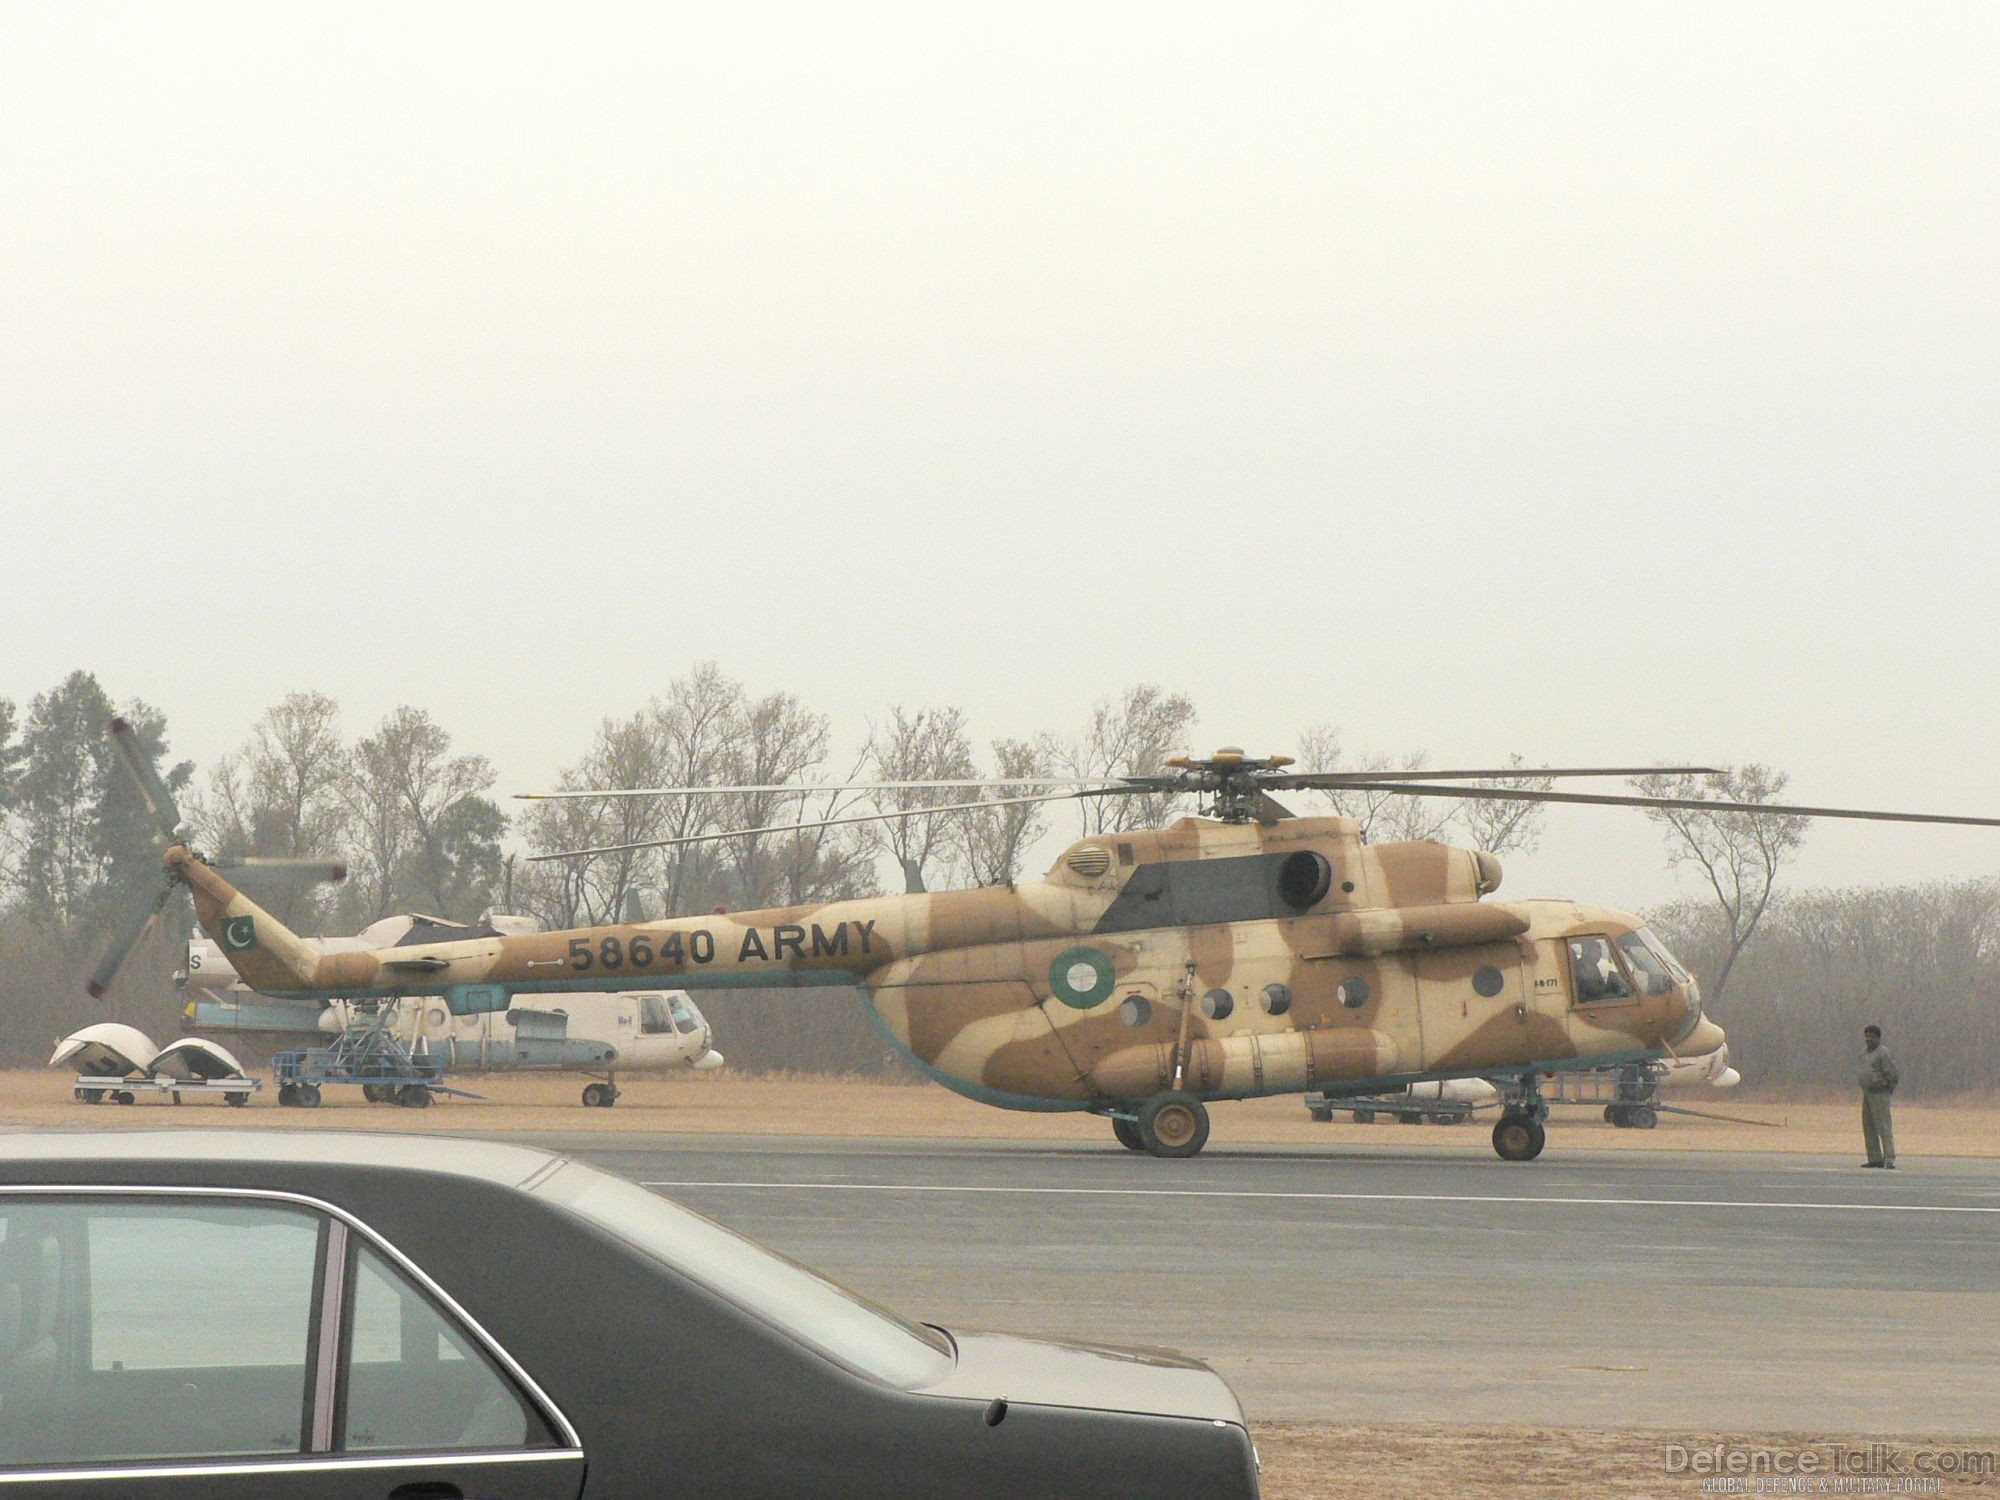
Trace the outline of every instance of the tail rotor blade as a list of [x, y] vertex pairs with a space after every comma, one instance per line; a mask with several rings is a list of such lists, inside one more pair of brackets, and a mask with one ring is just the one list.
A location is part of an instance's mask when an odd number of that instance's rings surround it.
[[128, 720], [119, 715], [110, 721], [109, 732], [116, 750], [158, 825], [170, 840], [176, 837], [182, 822], [181, 814], [168, 789], [142, 750], [135, 730]]
[[102, 999], [134, 946], [150, 922], [166, 905], [173, 893], [174, 884], [163, 875], [151, 899], [129, 908], [87, 981], [86, 988], [93, 999]]
[[344, 861], [329, 859], [241, 856], [222, 856], [209, 861], [214, 869], [237, 872], [248, 878], [271, 884], [298, 885], [326, 883], [335, 884], [345, 881], [348, 871]]

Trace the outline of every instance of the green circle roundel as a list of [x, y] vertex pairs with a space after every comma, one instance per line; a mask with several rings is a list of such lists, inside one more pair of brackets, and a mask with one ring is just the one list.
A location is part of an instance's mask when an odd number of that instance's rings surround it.
[[1056, 998], [1077, 1009], [1088, 1009], [1109, 998], [1115, 986], [1115, 971], [1111, 959], [1101, 951], [1087, 947], [1075, 947], [1060, 953], [1051, 963], [1049, 971], [1050, 984]]

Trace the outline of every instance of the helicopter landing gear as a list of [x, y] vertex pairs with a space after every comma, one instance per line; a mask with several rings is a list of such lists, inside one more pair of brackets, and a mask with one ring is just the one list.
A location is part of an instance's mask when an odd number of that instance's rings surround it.
[[1512, 1088], [1504, 1087], [1504, 1104], [1502, 1113], [1493, 1130], [1492, 1138], [1495, 1151], [1504, 1161], [1530, 1161], [1539, 1156], [1546, 1142], [1545, 1122], [1549, 1108], [1540, 1091], [1538, 1075], [1529, 1073], [1522, 1075]]
[[582, 1090], [581, 1100], [584, 1106], [608, 1108], [614, 1105], [620, 1094], [614, 1083], [608, 1081], [603, 1083], [591, 1083]]
[[1210, 1127], [1207, 1111], [1199, 1100], [1187, 1092], [1169, 1090], [1151, 1096], [1137, 1108], [1134, 1129], [1143, 1150], [1158, 1157], [1185, 1158], [1197, 1155], [1206, 1143]]
[[1510, 1111], [1504, 1113], [1494, 1128], [1492, 1139], [1495, 1151], [1502, 1159], [1512, 1161], [1531, 1161], [1541, 1154], [1547, 1136], [1541, 1122], [1529, 1114]]
[[1118, 1142], [1127, 1149], [1134, 1152], [1144, 1152], [1148, 1149], [1139, 1134], [1133, 1121], [1112, 1114], [1110, 1119], [1114, 1135]]
[[1658, 1113], [1656, 1108], [1647, 1103], [1614, 1103], [1605, 1107], [1605, 1118], [1616, 1128], [1653, 1130], [1658, 1124]]

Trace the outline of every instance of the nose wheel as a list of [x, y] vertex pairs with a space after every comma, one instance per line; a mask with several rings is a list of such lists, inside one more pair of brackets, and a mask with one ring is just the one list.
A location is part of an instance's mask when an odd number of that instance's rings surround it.
[[1495, 1151], [1504, 1161], [1532, 1161], [1540, 1155], [1546, 1142], [1545, 1122], [1548, 1112], [1548, 1106], [1540, 1091], [1538, 1074], [1524, 1074], [1510, 1087], [1505, 1087], [1503, 1111], [1493, 1130], [1492, 1139]]
[[1208, 1113], [1199, 1099], [1184, 1091], [1168, 1090], [1150, 1097], [1138, 1107], [1132, 1127], [1141, 1150], [1160, 1158], [1187, 1158], [1198, 1154], [1207, 1141], [1210, 1127]]
[[1502, 1159], [1512, 1161], [1531, 1161], [1540, 1154], [1546, 1142], [1546, 1133], [1541, 1121], [1529, 1114], [1510, 1111], [1503, 1114], [1494, 1127], [1492, 1139], [1495, 1151]]
[[612, 1082], [588, 1084], [582, 1091], [581, 1101], [585, 1107], [609, 1108], [613, 1106], [621, 1093]]

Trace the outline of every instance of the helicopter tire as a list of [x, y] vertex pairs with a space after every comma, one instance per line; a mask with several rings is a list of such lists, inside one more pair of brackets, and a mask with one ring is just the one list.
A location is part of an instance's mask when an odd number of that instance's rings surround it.
[[599, 1083], [590, 1083], [583, 1088], [581, 1095], [581, 1102], [586, 1107], [606, 1107], [609, 1103], [604, 1086]]
[[1206, 1143], [1210, 1127], [1207, 1110], [1197, 1098], [1183, 1091], [1168, 1090], [1151, 1096], [1138, 1107], [1135, 1128], [1145, 1150], [1157, 1158], [1188, 1158], [1197, 1155]]
[[1111, 1119], [1112, 1129], [1117, 1142], [1130, 1151], [1143, 1153], [1147, 1149], [1133, 1122], [1114, 1115]]
[[1656, 1109], [1647, 1105], [1634, 1105], [1627, 1110], [1627, 1121], [1629, 1128], [1648, 1130], [1656, 1128], [1658, 1124], [1658, 1114]]
[[1504, 1161], [1530, 1161], [1539, 1156], [1545, 1144], [1546, 1134], [1541, 1122], [1526, 1114], [1510, 1113], [1503, 1115], [1494, 1127], [1492, 1139], [1495, 1151]]

